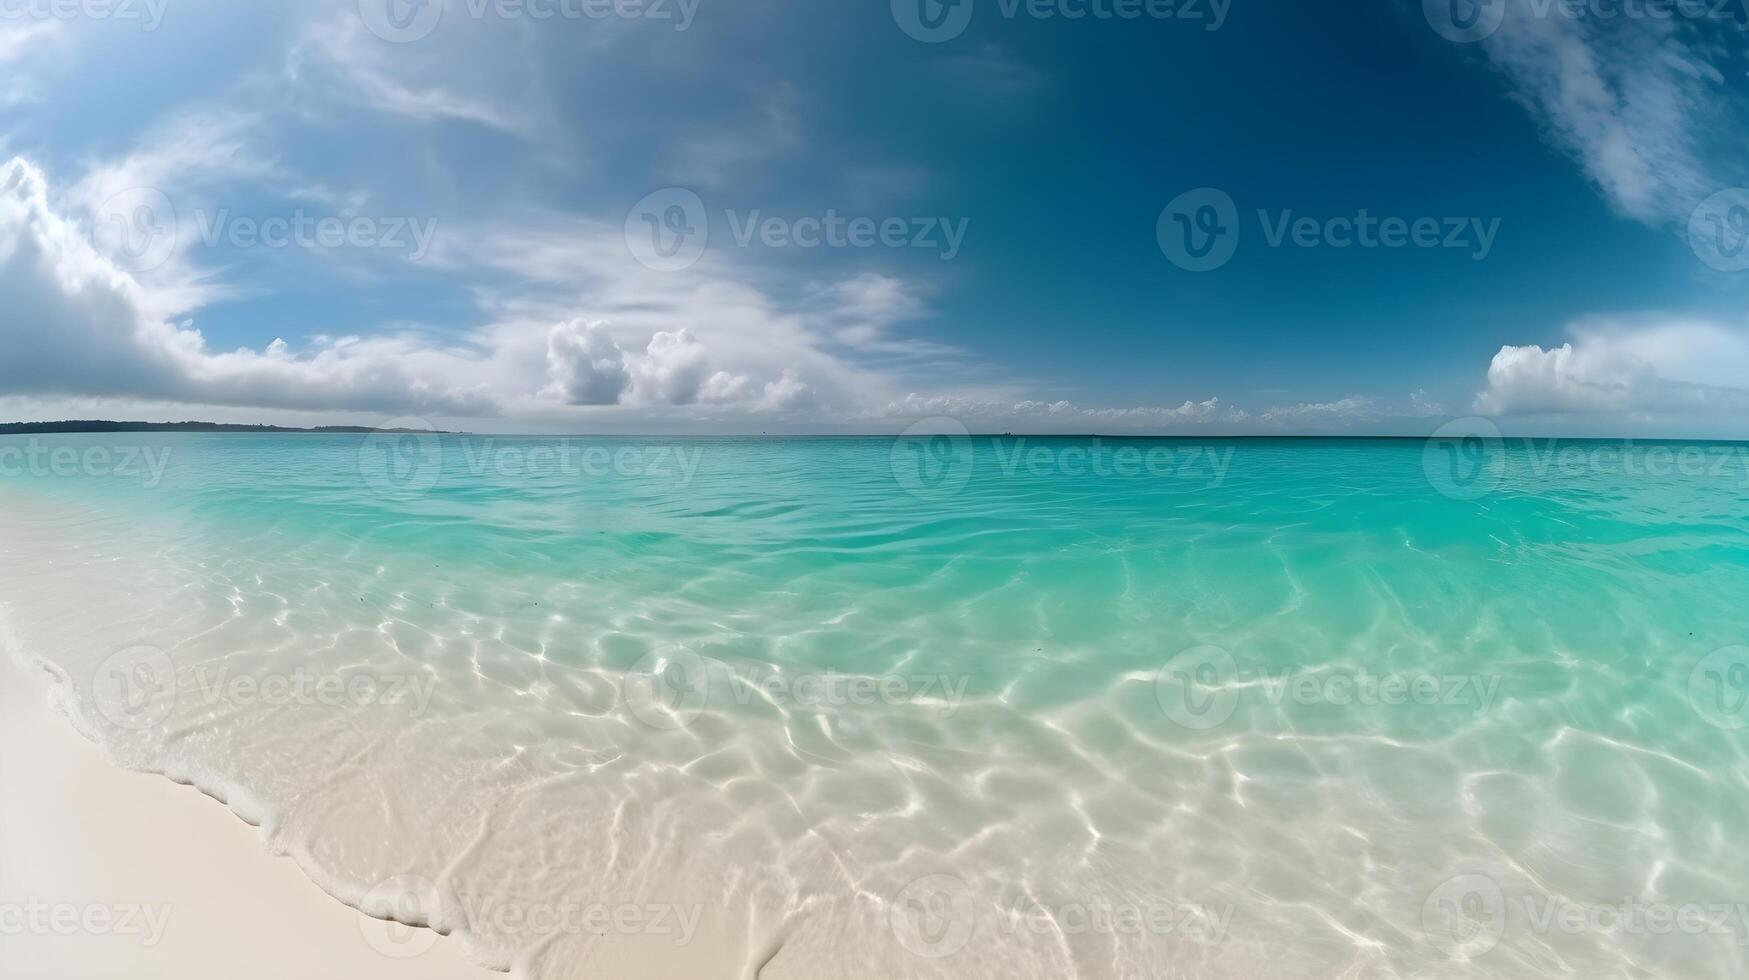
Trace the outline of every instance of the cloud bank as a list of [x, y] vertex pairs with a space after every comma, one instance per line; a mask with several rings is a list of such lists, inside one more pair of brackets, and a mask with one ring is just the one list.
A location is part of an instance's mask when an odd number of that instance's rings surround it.
[[97, 251], [83, 230], [51, 207], [47, 182], [41, 170], [20, 158], [0, 166], [0, 295], [6, 296], [6, 312], [0, 315], [0, 343], [9, 353], [0, 363], [0, 389], [10, 393], [112, 396], [294, 410], [326, 409], [459, 415], [491, 413], [493, 405], [485, 393], [438, 379], [465, 374], [466, 357], [456, 352], [426, 349], [406, 337], [343, 338], [296, 358], [279, 345], [263, 351], [212, 352], [198, 331], [172, 325], [153, 314], [160, 306], [134, 277]]
[[1476, 397], [1475, 410], [1488, 415], [1560, 413], [1749, 416], [1749, 334], [1702, 320], [1619, 320], [1593, 319], [1573, 326], [1571, 341], [1546, 351], [1542, 346], [1505, 346], [1495, 355], [1488, 371], [1488, 387]]

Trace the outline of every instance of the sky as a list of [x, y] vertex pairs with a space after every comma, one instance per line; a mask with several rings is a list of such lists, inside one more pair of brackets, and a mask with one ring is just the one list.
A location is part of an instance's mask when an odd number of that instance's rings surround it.
[[430, 426], [483, 432], [880, 433], [943, 417], [975, 431], [1183, 434], [1420, 434], [1477, 415], [1512, 433], [1749, 438], [1749, 0], [899, 0], [846, 3], [763, 0], [0, 0], [0, 420], [92, 418]]

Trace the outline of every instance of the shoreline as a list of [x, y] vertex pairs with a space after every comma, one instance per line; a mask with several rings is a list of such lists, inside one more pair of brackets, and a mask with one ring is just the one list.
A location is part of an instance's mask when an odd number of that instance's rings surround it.
[[116, 764], [53, 706], [49, 674], [27, 671], [16, 657], [0, 657], [0, 765], [10, 788], [0, 806], [0, 974], [21, 980], [76, 976], [98, 980], [229, 980], [245, 962], [251, 975], [266, 980], [482, 980], [506, 976], [468, 962], [460, 942], [372, 920], [324, 892], [291, 860], [268, 851], [259, 832], [215, 799], [166, 777], [130, 771]]

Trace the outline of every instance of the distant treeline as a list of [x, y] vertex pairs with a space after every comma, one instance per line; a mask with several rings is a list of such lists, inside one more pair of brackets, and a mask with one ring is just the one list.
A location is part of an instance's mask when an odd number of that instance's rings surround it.
[[265, 425], [231, 424], [192, 421], [161, 423], [90, 420], [50, 422], [0, 423], [0, 435], [29, 434], [140, 432], [220, 432], [243, 433], [320, 433], [337, 434], [412, 433], [429, 434], [427, 430], [387, 429], [359, 426], [323, 426], [311, 428], [300, 428]]

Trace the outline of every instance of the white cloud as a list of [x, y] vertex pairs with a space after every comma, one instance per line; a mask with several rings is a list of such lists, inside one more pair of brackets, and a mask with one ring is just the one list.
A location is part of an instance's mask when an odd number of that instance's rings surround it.
[[982, 94], [1007, 98], [1013, 98], [1033, 94], [1047, 85], [1049, 79], [1044, 73], [1020, 61], [999, 44], [986, 43], [972, 52], [945, 58], [941, 63], [943, 69], [953, 81], [955, 88], [970, 89]]
[[778, 378], [761, 386], [747, 376], [713, 369], [708, 349], [687, 329], [657, 332], [643, 351], [628, 353], [613, 340], [601, 322], [572, 321], [555, 327], [549, 338], [548, 372], [553, 382], [547, 391], [572, 405], [595, 406], [673, 407], [699, 405], [732, 406], [759, 411], [791, 411], [815, 404], [814, 390], [791, 369], [783, 369]]
[[1113, 408], [1083, 407], [1067, 400], [1046, 403], [1034, 400], [1004, 402], [959, 395], [927, 395], [912, 393], [889, 404], [869, 417], [906, 420], [930, 417], [954, 418], [969, 428], [1089, 433], [1100, 427], [1139, 432], [1181, 430], [1214, 424], [1238, 425], [1249, 420], [1249, 414], [1239, 408], [1223, 406], [1218, 397], [1199, 402], [1188, 401], [1177, 407], [1146, 406]]
[[291, 357], [282, 344], [264, 354], [252, 351], [211, 352], [198, 331], [169, 324], [157, 314], [165, 306], [140, 282], [99, 253], [80, 229], [51, 206], [46, 178], [38, 168], [19, 158], [0, 167], [0, 294], [7, 298], [0, 316], [0, 345], [9, 355], [0, 362], [0, 389], [6, 392], [141, 398], [297, 410], [340, 410], [488, 415], [495, 409], [489, 394], [465, 382], [469, 357], [461, 352], [426, 348], [409, 337], [341, 338], [300, 357]]
[[1353, 395], [1336, 401], [1320, 403], [1304, 403], [1285, 407], [1279, 406], [1268, 409], [1260, 417], [1265, 424], [1321, 423], [1348, 423], [1379, 418], [1387, 414], [1372, 397]]
[[[861, 276], [815, 289], [801, 289], [793, 300], [781, 301], [752, 272], [711, 251], [691, 270], [657, 273], [638, 264], [627, 251], [622, 228], [594, 221], [538, 215], [464, 228], [442, 239], [431, 255], [437, 268], [497, 279], [477, 293], [481, 307], [500, 325], [491, 329], [494, 345], [524, 345], [515, 335], [539, 329], [535, 371], [551, 380], [570, 380], [581, 350], [588, 352], [590, 378], [598, 361], [623, 365], [628, 381], [613, 404], [639, 409], [684, 408], [696, 413], [817, 408], [828, 411], [856, 411], [897, 397], [895, 376], [872, 365], [868, 353], [840, 339], [846, 329], [872, 344], [881, 339], [905, 347], [884, 335], [892, 317], [918, 308], [905, 286], [895, 281]], [[586, 337], [570, 326], [556, 346], [548, 341], [554, 325], [580, 319], [590, 324]], [[565, 391], [562, 383], [549, 396]]]
[[1574, 325], [1571, 342], [1546, 350], [1540, 346], [1505, 346], [1496, 354], [1488, 371], [1488, 388], [1476, 397], [1476, 411], [1491, 415], [1562, 413], [1629, 413], [1645, 415], [1749, 414], [1749, 334], [1710, 323], [1692, 320], [1597, 320]]
[[1409, 395], [1410, 409], [1409, 414], [1420, 417], [1435, 417], [1447, 415], [1447, 411], [1441, 403], [1435, 400], [1423, 389], [1417, 389]]
[[[1239, 428], [1253, 421], [1248, 413], [1214, 398], [1172, 406], [1096, 407], [986, 394], [898, 394], [903, 376], [869, 367], [868, 355], [892, 361], [908, 342], [888, 336], [893, 323], [925, 312], [913, 289], [893, 277], [865, 274], [820, 287], [786, 307], [716, 256], [681, 274], [659, 274], [635, 264], [616, 229], [585, 221], [504, 223], [457, 236], [467, 250], [433, 253], [439, 271], [458, 263], [476, 275], [495, 270], [502, 285], [480, 292], [481, 305], [498, 319], [458, 344], [409, 331], [366, 337], [319, 337], [299, 346], [278, 337], [262, 351], [213, 352], [192, 324], [175, 325], [157, 312], [166, 306], [147, 285], [100, 255], [80, 228], [54, 208], [44, 174], [22, 159], [0, 168], [0, 291], [9, 301], [0, 316], [0, 342], [11, 356], [0, 362], [0, 393], [58, 399], [264, 408], [293, 413], [373, 413], [447, 419], [502, 416], [557, 427], [575, 425], [581, 412], [613, 412], [616, 425], [742, 428], [752, 423], [862, 430], [933, 415], [958, 417], [970, 427], [993, 430], [1080, 432], [1165, 432]], [[1270, 410], [1264, 424], [1359, 422], [1385, 414], [1370, 398]]]
[[759, 165], [790, 152], [802, 144], [802, 136], [798, 108], [801, 99], [793, 88], [783, 86], [762, 93], [755, 99], [755, 111], [749, 118], [738, 120], [731, 125], [687, 136], [675, 148], [675, 161], [668, 171], [672, 179], [709, 188], [721, 187]]
[[651, 338], [644, 355], [633, 364], [634, 391], [644, 403], [662, 405], [690, 405], [701, 401], [707, 379], [713, 382], [708, 400], [719, 401], [735, 400], [738, 390], [733, 376], [711, 371], [709, 358], [703, 346], [688, 329], [682, 328], [674, 332], [659, 331]]
[[0, 109], [41, 101], [41, 94], [38, 87], [38, 75], [42, 68], [42, 62], [49, 60], [66, 40], [66, 22], [55, 20], [0, 20], [0, 74]]
[[[212, 352], [191, 321], [173, 326], [168, 312], [188, 306], [102, 256], [81, 227], [54, 207], [43, 172], [17, 158], [0, 169], [0, 288], [9, 302], [0, 317], [0, 336], [10, 355], [0, 367], [0, 392], [269, 408], [290, 411], [375, 412], [460, 417], [498, 416], [507, 406], [532, 415], [567, 407], [606, 406], [655, 411], [778, 413], [817, 408], [842, 411], [888, 394], [888, 379], [826, 351], [827, 317], [787, 311], [752, 286], [711, 275], [673, 280], [637, 267], [625, 250], [609, 248], [593, 225], [579, 224], [577, 237], [468, 239], [491, 249], [497, 263], [520, 271], [500, 323], [480, 329], [464, 343], [446, 343], [409, 331], [366, 337], [314, 337], [301, 352], [279, 337], [263, 351]], [[101, 170], [73, 196], [89, 196], [124, 172], [168, 173], [177, 152], [147, 152]], [[618, 325], [575, 312], [615, 315]]]
[[175, 196], [182, 190], [209, 187], [237, 180], [268, 181], [283, 176], [276, 161], [257, 147], [263, 119], [254, 111], [224, 106], [204, 106], [175, 114], [154, 129], [126, 155], [94, 165], [69, 193], [76, 204], [90, 211], [117, 194], [148, 187]]
[[333, 15], [312, 24], [288, 52], [284, 79], [302, 93], [421, 122], [455, 121], [472, 123], [531, 138], [541, 132], [549, 102], [538, 80], [539, 56], [514, 23], [500, 18], [467, 18], [464, 3], [449, 3], [445, 20], [456, 23], [454, 29], [442, 29], [417, 43], [391, 44], [369, 32], [355, 2], [336, 3]]
[[552, 384], [548, 391], [571, 405], [594, 406], [617, 405], [630, 385], [630, 375], [624, 361], [624, 353], [599, 323], [576, 320], [557, 325], [549, 336], [548, 369]]
[[1508, 6], [1504, 23], [1483, 46], [1492, 62], [1512, 83], [1515, 96], [1529, 108], [1554, 145], [1571, 155], [1617, 210], [1648, 224], [1685, 223], [1692, 209], [1705, 197], [1736, 182], [1737, 174], [1715, 172], [1741, 135], [1721, 71], [1711, 62], [1723, 50], [1691, 41], [1694, 27], [1665, 19], [1576, 17], [1536, 0], [1518, 0]]

